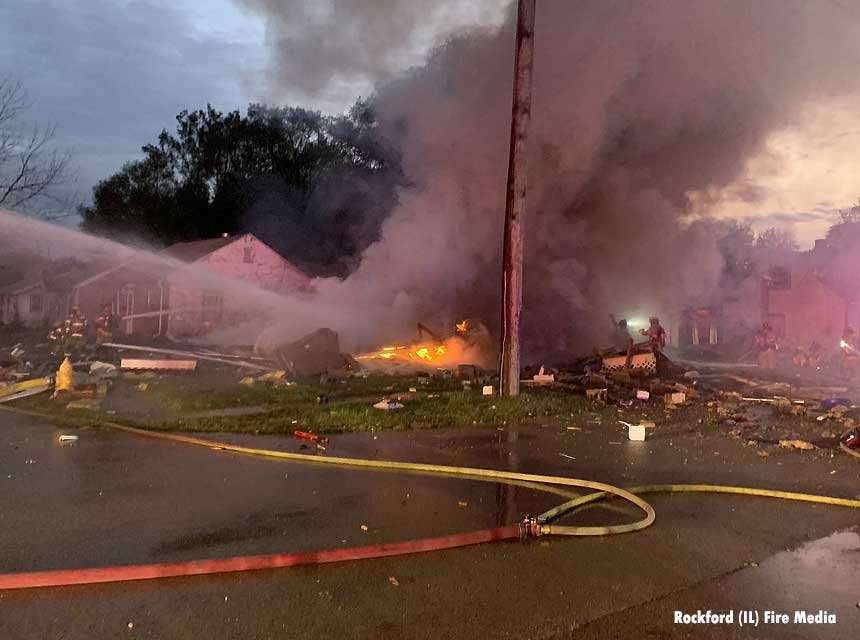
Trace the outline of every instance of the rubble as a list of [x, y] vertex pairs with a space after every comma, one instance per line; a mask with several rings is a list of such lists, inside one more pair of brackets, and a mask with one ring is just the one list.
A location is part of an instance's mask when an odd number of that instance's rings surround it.
[[335, 370], [354, 366], [354, 362], [350, 356], [341, 352], [337, 333], [327, 328], [322, 328], [292, 342], [262, 348], [258, 351], [276, 362], [281, 369], [289, 373], [291, 377], [311, 376], [323, 374], [330, 370]]
[[120, 367], [125, 370], [153, 370], [176, 371], [194, 371], [197, 367], [197, 360], [166, 360], [144, 359], [138, 359], [122, 358]]

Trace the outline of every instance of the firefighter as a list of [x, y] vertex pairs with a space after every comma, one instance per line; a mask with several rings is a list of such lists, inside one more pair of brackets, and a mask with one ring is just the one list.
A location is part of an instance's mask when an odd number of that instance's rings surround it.
[[665, 331], [660, 324], [658, 317], [653, 316], [649, 318], [649, 327], [647, 328], [640, 329], [640, 334], [644, 336], [648, 337], [648, 345], [655, 353], [665, 348], [666, 342], [666, 336]]
[[824, 355], [824, 349], [817, 341], [813, 341], [807, 353], [807, 364], [812, 368], [819, 369]]
[[94, 324], [95, 328], [96, 345], [100, 346], [105, 343], [112, 341], [112, 334], [115, 324], [115, 318], [111, 310], [110, 305], [104, 303], [100, 314], [96, 319]]
[[772, 370], [776, 368], [778, 343], [776, 334], [769, 323], [765, 322], [755, 336], [755, 343], [759, 368], [766, 370]]
[[842, 354], [842, 368], [844, 373], [848, 376], [853, 378], [857, 374], [858, 365], [860, 365], [860, 355], [855, 346], [856, 334], [851, 326], [846, 325], [843, 331], [840, 347]]

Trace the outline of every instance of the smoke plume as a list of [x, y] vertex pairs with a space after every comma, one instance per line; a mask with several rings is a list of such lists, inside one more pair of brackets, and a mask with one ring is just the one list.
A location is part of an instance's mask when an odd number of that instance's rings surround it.
[[[670, 314], [707, 295], [723, 266], [707, 223], [682, 226], [692, 193], [713, 191], [732, 182], [772, 132], [790, 125], [810, 102], [858, 93], [859, 27], [835, 3], [798, 0], [727, 1], [691, 0], [614, 1], [610, 0], [538, 0], [533, 98], [529, 150], [524, 329], [531, 354], [585, 347], [609, 330], [607, 314]], [[374, 97], [382, 132], [400, 147], [409, 187], [401, 190], [398, 207], [383, 225], [382, 238], [366, 251], [358, 269], [345, 280], [318, 283], [323, 296], [387, 305], [402, 322], [434, 317], [479, 316], [495, 321], [500, 309], [500, 256], [509, 135], [515, 11], [509, 9], [500, 27], [459, 33], [434, 51], [424, 65], [391, 79], [396, 60], [425, 18], [425, 2], [329, 2], [330, 10], [311, 17], [310, 4], [267, 0], [243, 0], [266, 11], [281, 67], [276, 82], [302, 81], [307, 90], [320, 89], [341, 75], [356, 73], [383, 79]], [[290, 36], [285, 26], [306, 20], [315, 26], [303, 37]], [[322, 44], [315, 35], [324, 25], [333, 44]]]

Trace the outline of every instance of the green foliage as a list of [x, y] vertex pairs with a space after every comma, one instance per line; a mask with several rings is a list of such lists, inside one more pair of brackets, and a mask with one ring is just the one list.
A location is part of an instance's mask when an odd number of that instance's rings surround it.
[[143, 158], [125, 164], [120, 171], [95, 185], [92, 206], [80, 208], [84, 231], [124, 238], [140, 238], [160, 245], [217, 236], [225, 232], [252, 231], [298, 264], [315, 273], [339, 272], [378, 236], [380, 223], [396, 200], [395, 191], [401, 179], [398, 154], [376, 132], [374, 111], [369, 103], [359, 100], [346, 116], [333, 117], [299, 108], [251, 104], [243, 117], [238, 111], [223, 114], [209, 106], [204, 110], [179, 113], [175, 135], [163, 130], [155, 143], [142, 146]]
[[838, 249], [853, 250], [860, 250], [860, 199], [858, 199], [858, 204], [848, 209], [840, 211], [839, 220], [830, 227], [826, 235], [826, 240], [829, 245]]
[[753, 255], [755, 236], [750, 225], [736, 220], [732, 220], [726, 223], [719, 237], [717, 246], [724, 260], [724, 276], [732, 282], [738, 283], [753, 272]]

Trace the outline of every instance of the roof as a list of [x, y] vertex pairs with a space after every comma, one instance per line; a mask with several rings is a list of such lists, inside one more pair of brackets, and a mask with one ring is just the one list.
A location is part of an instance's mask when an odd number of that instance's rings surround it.
[[44, 284], [44, 280], [41, 278], [36, 279], [20, 280], [9, 284], [0, 288], [0, 295], [19, 295], [40, 286]]
[[162, 254], [175, 259], [185, 262], [194, 262], [244, 237], [244, 235], [239, 236], [234, 236], [220, 237], [194, 241], [177, 243], [170, 246], [163, 251]]

